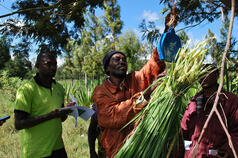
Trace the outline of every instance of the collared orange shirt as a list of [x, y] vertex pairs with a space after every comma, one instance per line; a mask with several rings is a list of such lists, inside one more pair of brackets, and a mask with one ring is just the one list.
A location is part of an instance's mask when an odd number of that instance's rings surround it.
[[146, 89], [158, 75], [159, 73], [163, 72], [165, 67], [165, 63], [159, 59], [157, 49], [155, 49], [151, 58], [144, 66], [141, 70], [133, 72], [127, 75], [126, 76], [122, 86], [118, 87], [114, 85], [107, 79], [104, 80], [102, 85], [96, 87], [93, 93], [93, 100], [98, 110], [98, 123], [102, 128], [102, 134], [100, 138], [100, 142], [105, 149], [108, 157], [113, 157], [120, 148], [123, 143], [125, 139], [132, 130], [133, 126], [132, 124], [121, 130], [121, 128], [125, 126], [138, 112], [138, 110], [133, 109], [133, 99], [138, 96], [140, 92]]

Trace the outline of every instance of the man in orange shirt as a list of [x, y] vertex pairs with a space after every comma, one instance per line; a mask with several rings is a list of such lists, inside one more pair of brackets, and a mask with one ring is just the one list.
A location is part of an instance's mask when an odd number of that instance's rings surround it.
[[100, 142], [105, 149], [108, 157], [113, 157], [118, 151], [122, 145], [129, 133], [133, 130], [134, 126], [133, 124], [128, 125], [126, 128], [122, 129], [147, 103], [150, 97], [150, 95], [155, 88], [152, 86], [144, 95], [144, 100], [139, 104], [135, 104], [135, 101], [141, 96], [141, 92], [145, 90], [157, 77], [161, 73], [165, 70], [165, 63], [159, 59], [157, 49], [155, 49], [150, 60], [144, 66], [141, 70], [126, 74], [127, 70], [127, 66], [126, 57], [124, 53], [117, 51], [113, 51], [108, 53], [103, 59], [104, 69], [108, 77], [104, 80], [102, 84], [96, 87], [93, 93], [93, 100], [96, 105], [98, 112], [98, 123], [102, 129], [102, 134], [100, 138]]

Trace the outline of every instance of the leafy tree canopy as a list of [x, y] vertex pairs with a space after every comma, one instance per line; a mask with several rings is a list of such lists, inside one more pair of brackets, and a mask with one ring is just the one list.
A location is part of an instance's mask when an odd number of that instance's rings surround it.
[[[195, 0], [182, 0], [180, 1], [176, 1], [176, 12], [179, 16], [179, 21], [185, 23], [186, 25], [194, 23], [199, 23], [205, 20], [209, 20], [207, 21], [212, 22], [216, 19], [220, 17], [221, 17], [222, 12], [225, 14], [227, 14], [231, 9], [231, 1], [223, 0], [211, 0], [207, 1]], [[168, 8], [172, 8], [171, 3], [173, 1], [169, 0], [160, 0], [160, 4], [161, 3], [168, 5]], [[238, 6], [236, 6], [236, 15], [238, 12]], [[238, 0], [236, 0], [236, 4], [238, 4]], [[168, 11], [166, 10], [168, 9], [164, 9], [164, 12]], [[222, 11], [221, 10], [222, 7]]]
[[83, 27], [84, 23], [84, 13], [86, 10], [93, 11], [97, 7], [103, 7], [103, 0], [41, 0], [17, 0], [12, 6], [15, 12], [5, 15], [0, 16], [0, 18], [10, 15], [17, 14], [19, 18], [17, 19], [9, 19], [4, 23], [0, 25], [1, 31], [6, 34], [14, 36], [25, 37], [29, 39], [33, 39], [38, 43], [42, 44], [43, 43], [48, 45], [57, 50], [66, 46], [67, 41], [70, 37], [77, 38], [78, 34], [77, 33], [79, 29]]
[[9, 41], [4, 37], [0, 37], [0, 70], [4, 68], [5, 67], [5, 63], [9, 61], [11, 59], [10, 52], [10, 48]]

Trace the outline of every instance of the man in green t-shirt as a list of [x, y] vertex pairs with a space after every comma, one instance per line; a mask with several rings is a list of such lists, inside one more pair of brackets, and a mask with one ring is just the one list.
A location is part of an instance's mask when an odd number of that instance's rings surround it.
[[15, 118], [15, 129], [20, 130], [21, 140], [21, 158], [40, 158], [44, 157], [55, 158], [67, 158], [67, 155], [64, 146], [62, 138], [62, 122], [67, 118], [67, 114], [71, 112], [71, 110], [60, 110], [60, 108], [64, 106], [64, 97], [65, 93], [63, 87], [53, 79], [55, 75], [57, 68], [57, 64], [56, 57], [53, 53], [48, 50], [44, 50], [40, 52], [37, 58], [36, 65], [38, 72], [35, 77], [25, 84], [19, 88], [16, 97], [16, 102], [14, 110]]

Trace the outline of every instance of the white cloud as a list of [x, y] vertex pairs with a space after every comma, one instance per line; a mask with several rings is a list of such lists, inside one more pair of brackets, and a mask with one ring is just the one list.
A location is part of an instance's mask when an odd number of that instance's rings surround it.
[[143, 15], [142, 14], [143, 19], [146, 19], [148, 21], [154, 21], [159, 20], [159, 18], [157, 12], [153, 12], [149, 10], [150, 11], [144, 10]]

